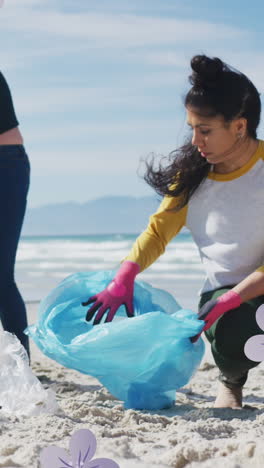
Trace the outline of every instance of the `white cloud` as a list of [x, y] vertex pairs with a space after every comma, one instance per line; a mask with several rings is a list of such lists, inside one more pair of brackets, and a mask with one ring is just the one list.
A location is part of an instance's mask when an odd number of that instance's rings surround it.
[[[104, 138], [115, 137], [119, 139], [124, 137], [134, 139], [136, 135], [138, 139], [142, 139], [142, 129], [145, 136], [150, 135], [161, 135], [165, 132], [169, 133], [169, 131], [175, 132], [177, 127], [182, 124], [177, 120], [150, 120], [140, 120], [130, 120], [114, 122], [108, 121], [100, 122], [70, 123], [65, 122], [50, 126], [48, 122], [44, 127], [39, 127], [32, 132], [28, 129], [27, 135], [31, 144], [45, 141], [50, 143], [56, 141], [64, 141], [64, 143], [74, 140], [84, 140], [88, 143], [89, 136], [98, 138], [99, 143]], [[182, 116], [182, 120], [184, 123], [184, 110]]]
[[148, 148], [143, 146], [134, 148], [133, 150], [119, 147], [109, 149], [104, 145], [100, 148], [92, 149], [87, 146], [87, 150], [81, 149], [69, 150], [69, 149], [53, 151], [55, 150], [46, 151], [38, 150], [29, 154], [35, 175], [42, 175], [44, 170], [46, 175], [52, 175], [57, 174], [61, 175], [82, 174], [87, 173], [91, 177], [103, 173], [108, 175], [125, 172], [129, 172], [136, 173], [139, 163], [140, 157], [144, 155], [148, 154]]
[[73, 145], [70, 149], [62, 140], [62, 144], [55, 150], [51, 144], [49, 148], [42, 148], [42, 145], [37, 146], [29, 145], [25, 141], [25, 146], [28, 152], [31, 163], [34, 176], [57, 176], [60, 178], [64, 176], [78, 175], [82, 176], [86, 174], [91, 178], [100, 174], [107, 176], [120, 174], [124, 174], [136, 177], [138, 170], [144, 166], [144, 161], [149, 155], [154, 154], [159, 158], [159, 155], [168, 155], [174, 148], [168, 141], [154, 145], [144, 143], [140, 144], [138, 142], [126, 145], [118, 142], [109, 146], [107, 140], [102, 139], [101, 144], [98, 144], [94, 147], [89, 145], [89, 138], [87, 138], [87, 143], [86, 147], [78, 147]]
[[[189, 62], [191, 56], [197, 53], [219, 56], [250, 76], [260, 91], [264, 91], [263, 53], [252, 47], [251, 40], [256, 31], [207, 21], [195, 20], [195, 10], [189, 11], [185, 1], [159, 0], [7, 0], [0, 12], [0, 54], [1, 70], [5, 73], [6, 69], [19, 119], [32, 164], [32, 178], [34, 189], [31, 196], [35, 199], [56, 198], [55, 188], [59, 193], [62, 185], [70, 186], [72, 193], [79, 190], [79, 179], [83, 178], [98, 191], [97, 196], [110, 189], [114, 179], [118, 189], [122, 179], [125, 192], [130, 184], [132, 194], [140, 157], [153, 152], [166, 154], [182, 142], [184, 111], [181, 101], [181, 93], [188, 85], [187, 78], [190, 71]], [[189, 12], [180, 18], [178, 9], [186, 7]], [[96, 178], [104, 181], [109, 177], [111, 182], [99, 185]], [[54, 182], [54, 191], [52, 195], [49, 182], [52, 178]], [[38, 186], [38, 182], [43, 176], [43, 190]], [[66, 191], [61, 197], [68, 199]], [[174, 10], [172, 14], [168, 14], [170, 7]], [[157, 16], [159, 8], [162, 13]]]
[[[89, 51], [87, 45], [80, 43], [76, 43], [72, 44], [68, 42], [60, 41], [55, 43], [47, 38], [42, 40], [37, 34], [33, 41], [31, 37], [30, 44], [28, 44], [22, 37], [19, 48], [15, 44], [11, 44], [11, 41], [7, 42], [5, 49], [0, 49], [0, 55], [1, 67], [2, 69], [4, 64], [5, 69], [11, 69], [25, 67], [25, 68], [32, 64], [36, 59], [40, 62], [44, 59], [48, 61], [54, 57], [75, 56], [77, 55], [86, 57]], [[8, 35], [6, 31], [5, 36]], [[0, 33], [0, 39], [1, 37], [1, 31]], [[1, 18], [0, 23], [1, 25]]]
[[209, 22], [184, 19], [150, 17], [124, 14], [109, 14], [86, 12], [80, 13], [60, 12], [47, 8], [40, 10], [31, 7], [39, 2], [31, 1], [18, 3], [10, 0], [12, 6], [2, 11], [0, 20], [1, 31], [8, 30], [23, 32], [28, 34], [37, 33], [39, 38], [41, 34], [55, 38], [63, 36], [72, 40], [77, 39], [91, 40], [94, 48], [105, 47], [119, 47], [117, 48], [171, 44], [186, 44], [197, 40], [201, 41], [210, 40], [228, 40], [241, 38], [246, 33], [238, 28], [220, 24], [216, 25]]
[[[31, 8], [32, 7], [39, 6], [43, 5], [43, 0], [6, 0], [5, 3], [5, 9], [21, 8], [25, 9], [29, 7]], [[46, 0], [48, 4], [48, 2], [50, 0]]]
[[99, 110], [110, 108], [114, 109], [117, 106], [125, 108], [139, 109], [145, 107], [149, 110], [160, 108], [169, 104], [164, 102], [163, 96], [156, 96], [154, 100], [152, 94], [144, 94], [143, 89], [135, 90], [131, 88], [95, 88], [70, 86], [72, 87], [58, 87], [27, 89], [16, 91], [16, 107], [19, 113], [25, 116], [39, 114], [73, 111], [87, 109], [87, 113], [91, 115], [91, 109], [95, 108]]
[[145, 52], [144, 55], [145, 61], [148, 63], [162, 66], [179, 67], [185, 67], [187, 63], [190, 59], [189, 52], [182, 50], [177, 51], [168, 49], [164, 51], [157, 51]]

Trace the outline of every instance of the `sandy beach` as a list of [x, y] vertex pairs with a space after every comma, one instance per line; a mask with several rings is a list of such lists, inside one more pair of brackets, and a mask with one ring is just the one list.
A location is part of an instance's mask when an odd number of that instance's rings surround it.
[[[214, 365], [208, 347], [200, 368], [187, 386], [177, 392], [176, 405], [171, 409], [150, 412], [146, 411], [124, 410], [122, 403], [114, 398], [96, 379], [65, 368], [46, 357], [31, 343], [33, 371], [45, 388], [50, 388], [55, 392], [60, 409], [56, 414], [43, 414], [32, 417], [1, 416], [0, 453], [0, 467], [28, 467], [35, 468], [40, 467], [39, 455], [42, 448], [52, 445], [67, 449], [71, 435], [80, 428], [90, 429], [97, 438], [96, 457], [104, 457], [114, 459], [121, 468], [148, 468], [152, 467], [197, 468], [216, 468], [224, 466], [228, 468], [257, 468], [263, 466], [264, 452], [263, 444], [264, 428], [264, 404], [262, 380], [264, 373], [263, 364], [251, 371], [250, 378], [245, 389], [245, 404], [256, 407], [253, 409], [231, 410], [212, 408], [217, 388], [217, 370]], [[37, 304], [28, 304], [29, 323], [33, 323], [36, 319]]]

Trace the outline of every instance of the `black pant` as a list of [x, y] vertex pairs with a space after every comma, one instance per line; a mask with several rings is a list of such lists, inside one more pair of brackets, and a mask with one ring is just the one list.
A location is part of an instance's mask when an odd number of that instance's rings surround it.
[[[246, 342], [251, 336], [263, 333], [257, 324], [255, 319], [256, 311], [261, 304], [264, 304], [264, 295], [241, 304], [238, 308], [229, 311], [218, 319], [205, 334], [210, 343], [213, 356], [216, 364], [220, 370], [220, 379], [227, 387], [240, 387], [244, 385], [247, 379], [248, 371], [259, 364], [247, 358], [244, 352], [244, 347]], [[215, 299], [234, 287], [228, 285], [227, 287], [208, 292], [202, 295], [199, 307], [203, 306], [209, 299]]]
[[28, 338], [23, 332], [27, 326], [27, 321], [25, 305], [16, 285], [14, 277], [14, 268], [17, 248], [23, 222], [26, 206], [27, 196], [29, 185], [30, 167], [27, 155], [22, 145], [0, 145], [0, 316], [4, 330], [14, 333], [19, 339], [29, 354], [29, 347]]

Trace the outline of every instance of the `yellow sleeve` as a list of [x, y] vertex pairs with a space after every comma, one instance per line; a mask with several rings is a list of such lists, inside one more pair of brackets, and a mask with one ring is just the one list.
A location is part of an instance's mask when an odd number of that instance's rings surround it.
[[185, 223], [187, 212], [187, 205], [178, 211], [166, 211], [175, 207], [177, 203], [176, 197], [165, 196], [156, 213], [151, 216], [149, 220], [149, 223], [146, 229], [136, 240], [128, 256], [123, 260], [129, 260], [139, 264], [140, 268], [140, 271], [142, 271], [152, 264], [160, 255], [164, 253], [166, 245], [174, 238], [184, 225]]
[[264, 265], [260, 267], [255, 271], [259, 271], [264, 273]]

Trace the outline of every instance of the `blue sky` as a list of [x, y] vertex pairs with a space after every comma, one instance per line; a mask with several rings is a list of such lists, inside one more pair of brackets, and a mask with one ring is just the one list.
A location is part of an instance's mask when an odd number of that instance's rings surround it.
[[[1, 69], [10, 84], [20, 125], [31, 162], [32, 176], [29, 206], [75, 201], [82, 202], [107, 195], [149, 195], [153, 192], [137, 174], [144, 170], [140, 160], [151, 153], [167, 154], [181, 144], [186, 133], [185, 114], [182, 103], [184, 94], [188, 89], [189, 61], [194, 54], [201, 53], [217, 56], [247, 74], [262, 94], [264, 90], [263, 14], [264, 10], [263, 1], [245, 2], [234, 0], [217, 2], [202, 0], [198, 2], [187, 0], [6, 0], [0, 11], [0, 51]], [[263, 122], [259, 131], [259, 137], [264, 137]]]

